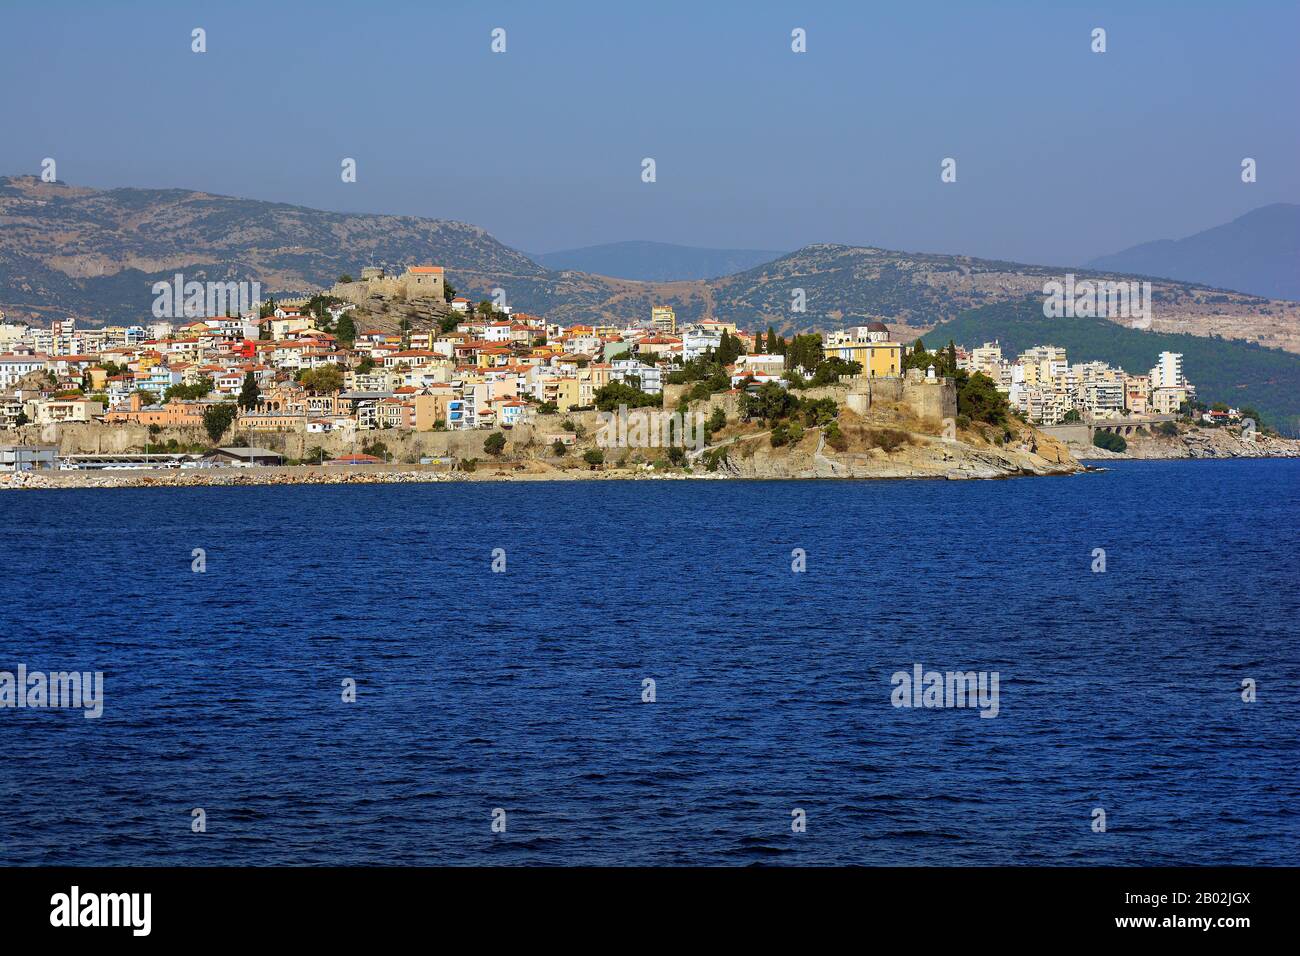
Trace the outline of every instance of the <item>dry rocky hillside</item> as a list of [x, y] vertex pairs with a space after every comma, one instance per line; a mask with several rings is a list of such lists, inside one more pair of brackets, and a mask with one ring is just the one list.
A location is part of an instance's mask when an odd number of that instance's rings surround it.
[[[834, 328], [871, 316], [887, 316], [901, 335], [912, 336], [969, 308], [1041, 293], [1045, 280], [1062, 277], [1067, 270], [972, 258], [824, 244], [809, 246], [760, 266], [717, 279], [650, 283], [545, 268], [471, 224], [412, 217], [338, 213], [183, 190], [88, 189], [23, 177], [0, 178], [0, 307], [14, 318], [43, 320], [72, 314], [93, 323], [139, 321], [150, 313], [153, 283], [182, 271], [187, 280], [258, 281], [265, 293], [307, 293], [329, 286], [339, 276], [373, 264], [397, 272], [412, 263], [429, 262], [445, 265], [450, 283], [472, 299], [488, 297], [494, 287], [505, 289], [508, 304], [559, 323], [645, 320], [653, 304], [673, 304], [681, 322], [715, 316], [748, 327], [772, 325], [782, 331]], [[1300, 352], [1300, 303], [1266, 299], [1174, 281], [1152, 280], [1154, 330], [1239, 338]], [[807, 311], [791, 311], [796, 289], [803, 289]], [[1079, 278], [1126, 278], [1073, 270]]]
[[1063, 444], [1027, 426], [1013, 425], [1013, 440], [999, 444], [990, 438], [995, 430], [975, 428], [962, 430], [953, 440], [934, 435], [934, 429], [913, 423], [906, 428], [874, 414], [866, 420], [845, 409], [840, 414], [840, 429], [846, 440], [842, 449], [831, 448], [821, 430], [811, 429], [795, 444], [773, 449], [766, 434], [737, 433], [719, 470], [731, 476], [745, 478], [903, 478], [986, 479], [1033, 475], [1067, 475], [1082, 469]]

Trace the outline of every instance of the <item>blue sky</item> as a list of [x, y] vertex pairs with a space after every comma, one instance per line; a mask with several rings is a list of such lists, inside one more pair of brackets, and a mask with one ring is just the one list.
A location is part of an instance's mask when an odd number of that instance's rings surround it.
[[[44, 156], [56, 158], [59, 178], [79, 185], [181, 187], [337, 210], [409, 214], [472, 221], [516, 248], [538, 252], [623, 239], [647, 239], [696, 245], [785, 249], [826, 241], [1069, 265], [1149, 239], [1181, 237], [1274, 201], [1300, 202], [1299, 3], [653, 2], [392, 2], [388, 3], [0, 2], [0, 174], [38, 173]], [[1248, 156], [1258, 160], [1258, 182], [1242, 184], [1239, 163]], [[940, 161], [957, 159], [957, 183], [940, 183]], [[1107, 53], [1090, 52], [1092, 28], [1107, 29]], [[807, 53], [790, 52], [790, 31], [807, 29]], [[343, 157], [358, 160], [357, 183], [340, 181]], [[208, 53], [190, 52], [194, 27], [207, 30]], [[492, 54], [490, 32], [504, 27], [508, 51]], [[656, 159], [657, 182], [641, 182], [642, 158]]]

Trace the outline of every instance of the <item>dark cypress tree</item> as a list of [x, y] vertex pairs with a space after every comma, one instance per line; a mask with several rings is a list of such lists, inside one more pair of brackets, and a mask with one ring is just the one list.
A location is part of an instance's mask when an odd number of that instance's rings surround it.
[[343, 348], [351, 349], [355, 343], [356, 331], [355, 324], [349, 313], [344, 313], [338, 321], [336, 328], [336, 336], [339, 343]]
[[260, 394], [260, 390], [256, 383], [253, 371], [247, 371], [242, 384], [238, 405], [245, 409], [251, 409], [256, 407]]

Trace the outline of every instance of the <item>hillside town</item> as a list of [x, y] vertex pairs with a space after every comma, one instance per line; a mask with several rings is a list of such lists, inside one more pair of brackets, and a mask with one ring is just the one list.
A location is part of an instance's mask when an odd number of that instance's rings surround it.
[[[672, 307], [656, 306], [641, 324], [562, 326], [487, 300], [475, 305], [446, 285], [442, 267], [420, 264], [392, 277], [371, 267], [310, 298], [259, 301], [238, 314], [154, 319], [138, 325], [90, 327], [65, 317], [44, 328], [0, 320], [0, 427], [88, 423], [147, 426], [154, 434], [166, 429], [205, 429], [214, 444], [236, 434], [250, 447], [270, 433], [333, 437], [347, 443], [381, 430], [434, 431], [509, 430], [543, 415], [588, 410], [615, 382], [642, 404], [662, 402], [667, 382], [692, 382], [689, 370], [705, 362], [720, 363], [726, 379], [710, 387], [751, 394], [770, 383], [780, 387], [846, 380], [854, 376], [883, 380], [913, 375], [983, 374], [1025, 422], [1043, 426], [1186, 413], [1196, 396], [1176, 353], [1163, 352], [1148, 372], [1137, 374], [1096, 361], [1070, 363], [1063, 348], [1040, 344], [1009, 358], [996, 341], [968, 349], [953, 342], [930, 358], [922, 343], [897, 343], [883, 321], [791, 340], [712, 319], [679, 325]], [[378, 303], [395, 303], [433, 319], [420, 331], [406, 317], [394, 328], [370, 327]], [[1234, 408], [1205, 412], [1226, 421], [1240, 416]]]

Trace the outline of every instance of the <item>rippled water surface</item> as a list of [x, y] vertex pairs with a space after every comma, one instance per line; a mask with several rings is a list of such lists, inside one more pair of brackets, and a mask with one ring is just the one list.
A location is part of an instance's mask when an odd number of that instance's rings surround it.
[[[0, 669], [104, 671], [105, 714], [95, 721], [70, 710], [0, 709], [0, 862], [26, 864], [1086, 864], [1300, 864], [1300, 563], [1296, 548], [1300, 463], [1295, 461], [1115, 462], [1105, 474], [998, 482], [632, 482], [39, 491], [0, 494]], [[999, 672], [999, 713], [892, 707], [890, 676], [917, 663], [928, 669]], [[192, 809], [205, 809], [207, 833], [191, 833]], [[806, 811], [807, 833], [791, 833], [792, 809]], [[1241, 701], [1242, 679], [1257, 681], [1258, 701]], [[1091, 832], [1095, 807], [1105, 808], [1108, 832]], [[206, 549], [206, 573], [191, 571], [193, 548]], [[794, 548], [806, 551], [807, 573], [791, 573]], [[492, 549], [506, 550], [506, 572], [491, 572]], [[357, 702], [341, 701], [342, 681], [357, 681]], [[496, 807], [506, 810], [506, 833], [490, 831]], [[656, 702], [642, 703], [643, 678], [655, 680]], [[1091, 572], [1096, 548], [1105, 548], [1106, 573]]]

